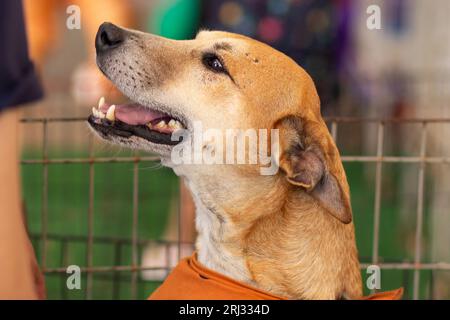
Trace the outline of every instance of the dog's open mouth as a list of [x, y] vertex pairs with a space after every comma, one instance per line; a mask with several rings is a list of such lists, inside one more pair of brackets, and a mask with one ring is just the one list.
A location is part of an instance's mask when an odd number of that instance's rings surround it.
[[89, 116], [88, 121], [93, 128], [106, 136], [113, 135], [119, 136], [124, 138], [128, 138], [132, 136], [136, 136], [157, 144], [175, 145], [182, 141], [180, 139], [172, 139], [172, 135], [176, 130], [185, 129], [184, 124], [179, 120], [169, 114], [154, 110], [142, 105], [136, 103], [112, 105], [107, 104], [103, 96], [99, 101], [97, 108], [92, 108], [92, 115]]

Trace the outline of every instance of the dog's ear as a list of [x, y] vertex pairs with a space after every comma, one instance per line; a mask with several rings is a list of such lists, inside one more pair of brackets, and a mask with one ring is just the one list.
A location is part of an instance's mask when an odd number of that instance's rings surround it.
[[352, 220], [352, 215], [350, 202], [349, 189], [345, 174], [338, 151], [332, 138], [325, 124], [321, 118], [317, 120], [307, 120], [298, 116], [288, 116], [278, 121], [276, 126], [280, 131], [280, 151], [279, 166], [285, 174], [288, 181], [293, 185], [305, 191], [318, 201], [321, 207], [328, 211], [329, 213], [344, 223], [350, 223]]

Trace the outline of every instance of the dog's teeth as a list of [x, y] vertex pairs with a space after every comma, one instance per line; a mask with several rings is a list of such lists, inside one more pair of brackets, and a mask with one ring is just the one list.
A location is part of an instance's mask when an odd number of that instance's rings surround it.
[[115, 121], [115, 105], [111, 105], [108, 110], [106, 114], [106, 119], [110, 120], [111, 121]]
[[155, 126], [158, 128], [163, 128], [167, 126], [165, 121], [163, 121], [165, 120], [161, 121]]
[[102, 96], [99, 100], [98, 105], [98, 109], [100, 109], [105, 103], [105, 98]]
[[150, 129], [153, 127], [150, 121], [147, 125]]
[[101, 119], [105, 118], [105, 114], [99, 110], [94, 107], [92, 109], [92, 113], [96, 118], [100, 118]]
[[183, 128], [182, 124], [178, 121], [175, 121], [175, 123], [173, 127], [175, 129], [181, 129]]
[[169, 127], [173, 129], [181, 129], [182, 127], [181, 123], [178, 121], [174, 119], [171, 119], [168, 124]]

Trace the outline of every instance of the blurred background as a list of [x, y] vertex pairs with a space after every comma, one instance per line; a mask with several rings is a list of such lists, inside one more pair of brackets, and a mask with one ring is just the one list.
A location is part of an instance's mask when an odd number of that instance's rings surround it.
[[[48, 297], [52, 299], [113, 299], [146, 298], [161, 282], [180, 257], [191, 253], [194, 238], [192, 204], [182, 184], [170, 170], [161, 167], [151, 155], [125, 150], [95, 141], [84, 120], [101, 95], [112, 101], [120, 95], [95, 67], [94, 36], [103, 20], [176, 39], [191, 39], [202, 28], [233, 31], [258, 39], [282, 51], [297, 61], [314, 78], [322, 103], [322, 109], [342, 154], [351, 189], [355, 225], [363, 278], [368, 278], [364, 266], [375, 262], [382, 267], [381, 287], [383, 291], [404, 286], [406, 299], [450, 299], [450, 120], [449, 88], [450, 54], [449, 1], [391, 0], [233, 0], [95, 0], [25, 0], [26, 21], [31, 55], [40, 73], [47, 94], [42, 101], [24, 108], [22, 166], [23, 190], [28, 226], [39, 261], [45, 273]], [[79, 265], [84, 270], [81, 290], [67, 290], [65, 268], [72, 264]], [[381, 30], [369, 30], [367, 8], [374, 3], [381, 9]], [[80, 6], [81, 29], [69, 29], [66, 23], [71, 14], [70, 5]], [[383, 122], [375, 119], [396, 119]], [[409, 121], [423, 118], [430, 121]]]

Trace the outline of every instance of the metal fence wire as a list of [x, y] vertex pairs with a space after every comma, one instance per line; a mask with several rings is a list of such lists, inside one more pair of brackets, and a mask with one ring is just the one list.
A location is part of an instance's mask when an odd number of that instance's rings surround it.
[[[168, 272], [175, 263], [168, 258], [164, 267], [146, 267], [139, 264], [139, 257], [143, 248], [150, 241], [138, 238], [139, 181], [140, 173], [138, 169], [139, 163], [159, 161], [156, 156], [108, 157], [94, 157], [92, 137], [89, 141], [89, 155], [85, 157], [49, 157], [48, 128], [56, 123], [79, 122], [85, 121], [85, 118], [28, 118], [21, 120], [24, 125], [37, 124], [41, 127], [42, 141], [42, 157], [21, 160], [21, 166], [41, 166], [42, 170], [41, 200], [40, 217], [40, 231], [31, 234], [42, 270], [47, 280], [51, 277], [59, 277], [60, 298], [69, 298], [69, 293], [65, 283], [66, 276], [68, 251], [71, 245], [76, 244], [86, 247], [86, 264], [80, 267], [85, 280], [83, 294], [77, 298], [93, 299], [93, 278], [102, 279], [111, 284], [107, 298], [121, 299], [124, 286], [128, 292], [126, 298], [143, 298], [138, 289], [138, 285], [144, 281], [138, 274], [144, 270], [162, 270]], [[367, 163], [375, 165], [372, 240], [371, 256], [361, 257], [361, 270], [365, 269], [370, 265], [377, 265], [383, 270], [397, 270], [403, 272], [403, 284], [414, 299], [423, 298], [432, 298], [432, 293], [420, 295], [420, 278], [423, 272], [430, 272], [432, 276], [435, 271], [450, 271], [450, 261], [423, 262], [424, 210], [426, 194], [426, 178], [428, 174], [428, 165], [450, 165], [450, 156], [427, 156], [427, 132], [430, 126], [437, 124], [450, 125], [450, 119], [380, 119], [346, 118], [335, 117], [326, 119], [333, 137], [339, 143], [338, 136], [340, 128], [352, 124], [376, 127], [376, 149], [374, 155], [342, 155], [342, 162], [347, 163]], [[382, 178], [383, 168], [386, 163], [415, 164], [419, 167], [417, 178], [417, 205], [415, 213], [415, 229], [413, 257], [406, 260], [401, 258], [391, 261], [382, 258], [379, 251], [382, 208]], [[94, 235], [94, 211], [96, 166], [109, 163], [128, 163], [133, 165], [132, 177], [133, 182], [131, 238], [117, 237], [103, 237]], [[87, 218], [87, 235], [54, 234], [49, 232], [49, 167], [56, 164], [80, 164], [89, 167], [89, 180], [86, 190], [89, 199], [87, 217], [80, 212], [80, 219]], [[420, 127], [419, 154], [391, 156], [384, 154], [386, 139], [386, 125], [400, 126], [398, 125], [413, 124]], [[113, 248], [114, 258], [111, 264], [99, 266], [93, 264], [94, 244], [107, 244]], [[48, 248], [50, 244], [59, 246], [61, 253], [58, 267], [48, 266]], [[183, 244], [179, 241], [155, 241], [165, 246], [178, 245], [178, 258]], [[178, 206], [178, 224], [180, 224], [180, 210]], [[412, 272], [412, 284], [407, 281]], [[122, 258], [128, 254], [132, 255], [126, 259]], [[156, 285], [147, 290], [153, 290]]]

